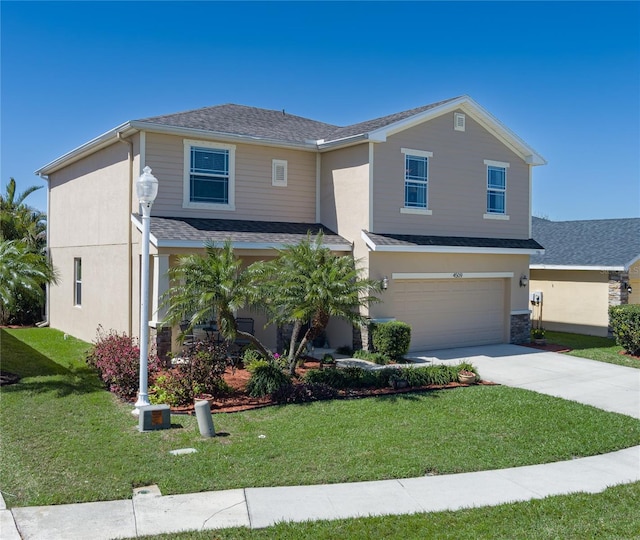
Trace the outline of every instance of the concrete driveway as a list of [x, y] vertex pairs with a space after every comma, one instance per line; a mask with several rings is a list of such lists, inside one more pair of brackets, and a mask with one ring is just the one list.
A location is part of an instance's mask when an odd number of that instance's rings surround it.
[[530, 390], [594, 406], [604, 410], [620, 413], [640, 419], [640, 370], [521, 346], [505, 344], [409, 353], [408, 357], [418, 363], [455, 364], [466, 361], [475, 365], [483, 379], [506, 385]]

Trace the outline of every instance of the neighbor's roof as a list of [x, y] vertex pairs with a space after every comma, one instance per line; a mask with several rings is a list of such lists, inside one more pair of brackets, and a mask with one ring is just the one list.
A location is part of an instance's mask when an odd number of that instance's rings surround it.
[[362, 237], [370, 249], [374, 251], [405, 252], [459, 253], [514, 254], [532, 254], [540, 252], [544, 249], [539, 243], [531, 239], [480, 238], [474, 237], [435, 236], [425, 235], [377, 234], [362, 230]]
[[640, 258], [640, 218], [611, 219], [574, 221], [553, 221], [533, 217], [532, 222], [532, 236], [545, 247], [544, 255], [532, 256], [530, 266], [534, 269], [563, 269], [628, 270], [629, 266]]
[[321, 151], [369, 141], [384, 142], [388, 136], [454, 110], [460, 110], [467, 114], [530, 164], [535, 165], [546, 164], [544, 158], [498, 120], [467, 96], [461, 96], [347, 126], [337, 126], [302, 117], [285, 112], [233, 104], [220, 105], [171, 114], [128, 121], [86, 143], [37, 170], [36, 174], [47, 175], [110, 144], [141, 131], [164, 133], [183, 136], [296, 148], [313, 151]]
[[[321, 231], [324, 235], [323, 244], [333, 251], [351, 251], [352, 247], [351, 243], [324, 226], [316, 223], [297, 223], [218, 219], [180, 218], [157, 217], [153, 216], [150, 223], [150, 239], [152, 244], [159, 248], [199, 248], [204, 246], [206, 242], [223, 243], [230, 239], [235, 249], [278, 249], [290, 245], [297, 244], [310, 233], [314, 235]], [[135, 213], [131, 219], [138, 229], [142, 230], [141, 217]]]

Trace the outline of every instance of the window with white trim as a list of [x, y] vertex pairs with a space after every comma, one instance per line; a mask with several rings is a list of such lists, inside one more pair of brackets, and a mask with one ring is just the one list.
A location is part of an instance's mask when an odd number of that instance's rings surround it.
[[272, 185], [276, 186], [287, 187], [287, 175], [288, 163], [286, 160], [272, 159]]
[[235, 146], [227, 144], [185, 140], [184, 158], [185, 162], [184, 179], [184, 206], [192, 208], [209, 208], [234, 209], [235, 167]]
[[433, 154], [427, 151], [413, 150], [403, 148], [402, 151], [405, 156], [404, 189], [404, 208], [417, 209], [422, 209], [426, 210], [428, 206], [428, 160]]
[[506, 171], [509, 166], [508, 163], [485, 160], [485, 164], [487, 167], [487, 214], [491, 215], [493, 214], [502, 215], [506, 215]]
[[82, 302], [82, 258], [74, 258], [74, 295], [73, 300], [74, 306], [81, 306]]

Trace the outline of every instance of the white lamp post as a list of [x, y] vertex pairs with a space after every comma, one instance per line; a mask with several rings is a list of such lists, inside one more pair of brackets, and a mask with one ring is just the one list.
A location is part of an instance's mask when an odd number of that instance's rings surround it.
[[139, 414], [141, 407], [150, 405], [148, 397], [148, 351], [149, 331], [148, 308], [149, 282], [149, 248], [150, 226], [150, 215], [151, 207], [157, 195], [158, 189], [158, 181], [151, 173], [151, 167], [145, 166], [143, 171], [136, 183], [136, 193], [142, 209], [142, 225], [143, 229], [142, 244], [141, 269], [140, 314], [140, 334], [139, 338], [140, 360], [139, 389], [138, 397], [133, 414]]

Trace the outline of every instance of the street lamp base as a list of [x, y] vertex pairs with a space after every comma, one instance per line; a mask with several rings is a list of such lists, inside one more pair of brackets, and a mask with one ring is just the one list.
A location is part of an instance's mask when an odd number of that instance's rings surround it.
[[149, 398], [145, 395], [139, 395], [137, 401], [134, 406], [135, 407], [132, 411], [132, 415], [137, 416], [139, 416], [140, 412], [140, 409], [143, 407], [150, 406], [151, 404], [148, 399]]

